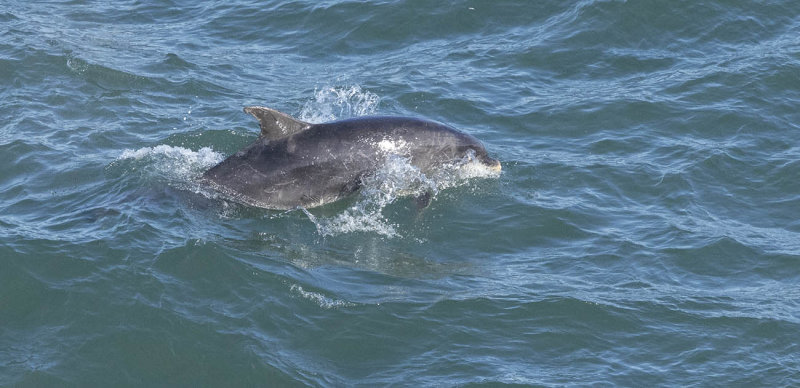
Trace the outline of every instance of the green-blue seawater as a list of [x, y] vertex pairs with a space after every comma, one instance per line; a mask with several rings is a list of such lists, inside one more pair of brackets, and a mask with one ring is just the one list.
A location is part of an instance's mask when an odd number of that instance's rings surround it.
[[[0, 12], [0, 386], [38, 387], [425, 386], [725, 386], [757, 387], [800, 386], [800, 3], [796, 1], [517, 0], [276, 1], [96, 0], [34, 1], [2, 0]], [[400, 195], [409, 170], [400, 162], [375, 179], [371, 190], [322, 208], [272, 211], [242, 205], [201, 186], [198, 175], [258, 137], [258, 122], [241, 111], [246, 105], [264, 105], [315, 123], [366, 115], [414, 116], [446, 123], [480, 139], [504, 169], [499, 177], [480, 176], [439, 185], [428, 207], [417, 211], [414, 198]], [[431, 178], [410, 172], [414, 182]]]

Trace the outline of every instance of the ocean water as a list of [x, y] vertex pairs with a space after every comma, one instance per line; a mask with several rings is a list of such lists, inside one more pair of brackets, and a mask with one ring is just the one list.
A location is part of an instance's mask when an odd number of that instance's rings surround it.
[[[800, 386], [800, 1], [772, 1], [444, 1], [420, 0], [374, 1], [3, 1], [0, 5], [0, 319], [0, 386], [585, 386]], [[241, 111], [245, 105], [265, 105], [315, 123], [370, 114], [415, 116], [447, 123], [477, 137], [504, 166], [501, 176], [426, 177], [400, 159], [384, 166], [363, 193], [323, 208], [277, 212], [240, 205], [197, 184], [195, 177], [257, 137], [257, 122]], [[420, 212], [402, 191], [416, 184], [436, 191], [430, 206]]]

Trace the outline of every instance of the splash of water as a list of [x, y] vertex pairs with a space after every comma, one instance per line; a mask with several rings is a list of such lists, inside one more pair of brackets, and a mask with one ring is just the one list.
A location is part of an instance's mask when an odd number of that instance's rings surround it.
[[470, 179], [479, 178], [496, 177], [499, 173], [482, 164], [471, 153], [458, 161], [444, 166], [429, 176], [411, 164], [411, 159], [390, 153], [381, 167], [376, 173], [364, 178], [358, 198], [354, 204], [339, 214], [329, 217], [315, 216], [306, 209], [302, 209], [316, 227], [319, 234], [323, 236], [332, 236], [356, 232], [368, 232], [390, 237], [401, 237], [396, 225], [391, 223], [383, 213], [385, 208], [401, 197], [430, 195], [432, 201], [441, 190], [463, 184]]
[[[202, 172], [223, 160], [224, 156], [208, 147], [204, 147], [196, 151], [181, 147], [166, 145], [158, 145], [153, 147], [145, 147], [135, 150], [127, 149], [122, 152], [115, 162], [136, 161], [147, 164], [148, 168], [143, 170], [148, 175], [150, 174], [173, 181], [189, 181], [199, 176]], [[134, 165], [133, 169], [140, 168]]]
[[433, 179], [437, 181], [438, 186], [440, 190], [465, 184], [468, 180], [479, 178], [496, 178], [500, 176], [500, 171], [494, 170], [482, 163], [476, 156], [474, 151], [470, 150], [464, 157], [459, 160], [453, 162], [442, 166]]
[[412, 195], [420, 195], [429, 191], [434, 195], [438, 192], [437, 185], [418, 169], [411, 164], [409, 159], [394, 155], [390, 155], [380, 169], [374, 174], [367, 177], [363, 180], [358, 200], [350, 207], [341, 213], [331, 217], [314, 217], [309, 211], [305, 211], [309, 218], [316, 225], [318, 233], [323, 236], [330, 236], [347, 233], [360, 232], [371, 232], [390, 237], [400, 236], [395, 226], [383, 215], [383, 210], [401, 196]]
[[299, 119], [313, 123], [318, 123], [348, 118], [374, 114], [377, 108], [380, 98], [376, 94], [364, 90], [358, 85], [346, 87], [327, 87], [315, 90], [313, 99], [307, 101], [303, 106], [299, 115]]

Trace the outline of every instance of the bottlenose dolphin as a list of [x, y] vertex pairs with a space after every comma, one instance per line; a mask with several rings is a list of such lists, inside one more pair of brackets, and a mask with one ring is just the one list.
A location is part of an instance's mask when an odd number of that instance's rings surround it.
[[[333, 202], [358, 190], [364, 178], [377, 170], [390, 154], [406, 158], [423, 173], [430, 174], [446, 166], [471, 158], [495, 171], [500, 171], [501, 165], [499, 161], [488, 156], [486, 149], [476, 138], [439, 123], [414, 118], [377, 116], [355, 118], [319, 124], [311, 124], [266, 107], [252, 106], [243, 108], [245, 112], [258, 118], [262, 134], [254, 142], [205, 172], [201, 179], [217, 190], [245, 204], [270, 209], [291, 209], [299, 207], [311, 208]], [[422, 195], [423, 201], [427, 203], [429, 196]]]

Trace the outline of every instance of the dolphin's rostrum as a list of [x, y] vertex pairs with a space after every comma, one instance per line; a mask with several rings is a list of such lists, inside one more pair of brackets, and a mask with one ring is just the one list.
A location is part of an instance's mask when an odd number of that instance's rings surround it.
[[377, 116], [355, 118], [319, 124], [311, 124], [266, 107], [250, 106], [243, 110], [260, 120], [261, 136], [251, 144], [205, 172], [202, 179], [216, 189], [245, 204], [271, 209], [292, 209], [300, 206], [310, 208], [333, 202], [356, 191], [360, 186], [363, 178], [376, 171], [391, 153], [406, 158], [423, 173], [430, 174], [442, 168], [470, 157], [497, 172], [501, 167], [499, 161], [489, 157], [483, 145], [475, 138], [443, 124], [414, 118]]

